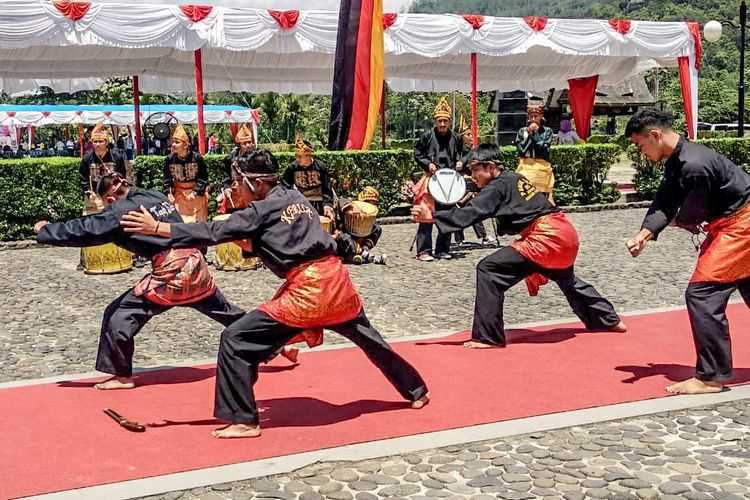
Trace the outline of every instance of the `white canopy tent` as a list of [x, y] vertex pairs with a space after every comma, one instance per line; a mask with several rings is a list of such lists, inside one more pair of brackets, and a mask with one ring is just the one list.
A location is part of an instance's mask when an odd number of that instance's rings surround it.
[[[0, 87], [7, 93], [48, 86], [60, 92], [96, 88], [112, 75], [136, 75], [143, 92], [167, 92], [194, 88], [198, 71], [200, 84], [196, 92], [224, 90], [258, 92], [266, 91], [327, 94], [331, 92], [339, 13], [332, 11], [280, 11], [222, 6], [206, 7], [164, 4], [58, 3], [45, 0], [5, 0], [0, 3]], [[613, 84], [649, 68], [681, 65], [689, 122], [694, 130], [697, 113], [697, 73], [701, 54], [700, 35], [697, 23], [552, 19], [413, 14], [384, 14], [385, 79], [395, 91], [466, 91], [472, 88], [470, 75], [476, 78], [475, 90], [538, 90], [567, 87], [569, 79], [596, 76], [602, 84]]]

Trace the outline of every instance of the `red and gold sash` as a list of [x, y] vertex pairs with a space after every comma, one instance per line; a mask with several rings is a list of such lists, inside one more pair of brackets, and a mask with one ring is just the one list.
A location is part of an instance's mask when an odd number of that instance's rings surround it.
[[322, 343], [323, 328], [349, 321], [357, 317], [363, 306], [359, 295], [350, 279], [347, 269], [338, 257], [332, 255], [299, 265], [287, 273], [286, 280], [271, 300], [261, 304], [258, 308], [280, 323], [305, 330], [287, 343], [306, 341], [311, 348]]
[[691, 283], [700, 282], [733, 282], [750, 277], [750, 202], [730, 215], [714, 220], [706, 226], [707, 237], [701, 245], [699, 258], [693, 275], [690, 280]]
[[[575, 229], [562, 212], [557, 212], [538, 217], [520, 233], [521, 239], [509, 245], [527, 259], [543, 268], [550, 269], [566, 269], [574, 264], [579, 247], [578, 235]], [[526, 278], [527, 287], [531, 296], [535, 296], [538, 292], [539, 287], [547, 283], [548, 279], [540, 274], [536, 273]]]
[[168, 249], [152, 257], [152, 272], [142, 278], [135, 287], [135, 296], [143, 296], [154, 303], [167, 306], [175, 306], [196, 302], [212, 295], [216, 291], [216, 286], [207, 264], [201, 252], [196, 249]]

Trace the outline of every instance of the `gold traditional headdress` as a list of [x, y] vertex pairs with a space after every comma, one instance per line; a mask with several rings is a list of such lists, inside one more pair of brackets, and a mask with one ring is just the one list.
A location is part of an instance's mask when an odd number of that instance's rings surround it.
[[295, 140], [295, 154], [302, 155], [312, 155], [313, 151], [313, 148], [304, 142], [299, 134], [297, 134]]
[[434, 119], [442, 118], [446, 118], [451, 119], [452, 115], [452, 109], [445, 97], [441, 97], [441, 98], [434, 109], [433, 116]]
[[96, 140], [100, 140], [109, 141], [109, 134], [105, 126], [101, 123], [97, 123], [91, 133], [91, 139], [92, 141]]
[[458, 130], [458, 134], [462, 136], [466, 135], [472, 132], [466, 121], [463, 115], [460, 115], [459, 119]]
[[255, 144], [255, 140], [252, 128], [248, 127], [248, 124], [243, 124], [238, 131], [235, 137], [235, 142], [239, 144], [246, 142], [250, 142]]
[[172, 140], [178, 140], [186, 144], [190, 144], [190, 139], [183, 126], [180, 122], [179, 122], [174, 131], [172, 136]]
[[377, 204], [379, 200], [379, 193], [377, 189], [371, 186], [366, 186], [358, 195], [358, 201], [362, 201], [369, 202], [373, 204]]

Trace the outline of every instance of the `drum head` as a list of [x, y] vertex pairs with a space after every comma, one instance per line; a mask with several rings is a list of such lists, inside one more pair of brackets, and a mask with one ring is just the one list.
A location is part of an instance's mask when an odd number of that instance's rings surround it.
[[466, 194], [466, 183], [461, 174], [454, 170], [445, 168], [439, 169], [433, 173], [428, 182], [428, 190], [430, 194], [436, 202], [448, 205], [456, 204]]

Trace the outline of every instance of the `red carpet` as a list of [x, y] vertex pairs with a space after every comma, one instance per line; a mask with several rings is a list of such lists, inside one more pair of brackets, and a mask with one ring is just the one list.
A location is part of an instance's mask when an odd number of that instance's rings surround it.
[[[420, 370], [430, 387], [433, 402], [421, 411], [408, 410], [395, 391], [356, 348], [311, 352], [300, 356], [301, 364], [293, 369], [281, 357], [263, 368], [256, 392], [262, 412], [263, 436], [252, 440], [216, 440], [209, 432], [220, 423], [212, 418], [214, 367], [208, 366], [162, 370], [137, 375], [137, 390], [103, 392], [90, 389], [92, 381], [84, 380], [0, 390], [2, 441], [0, 448], [0, 498], [19, 497], [209, 467], [381, 439], [563, 411], [665, 396], [664, 385], [693, 375], [694, 351], [685, 311], [628, 316], [629, 334], [588, 333], [576, 323], [509, 332], [510, 348], [502, 350], [467, 350], [460, 347], [467, 334], [394, 344], [398, 351]], [[736, 369], [734, 383], [750, 382], [750, 340], [746, 334], [750, 315], [744, 304], [729, 307]], [[108, 407], [151, 427], [142, 434], [126, 432], [101, 412]]]

